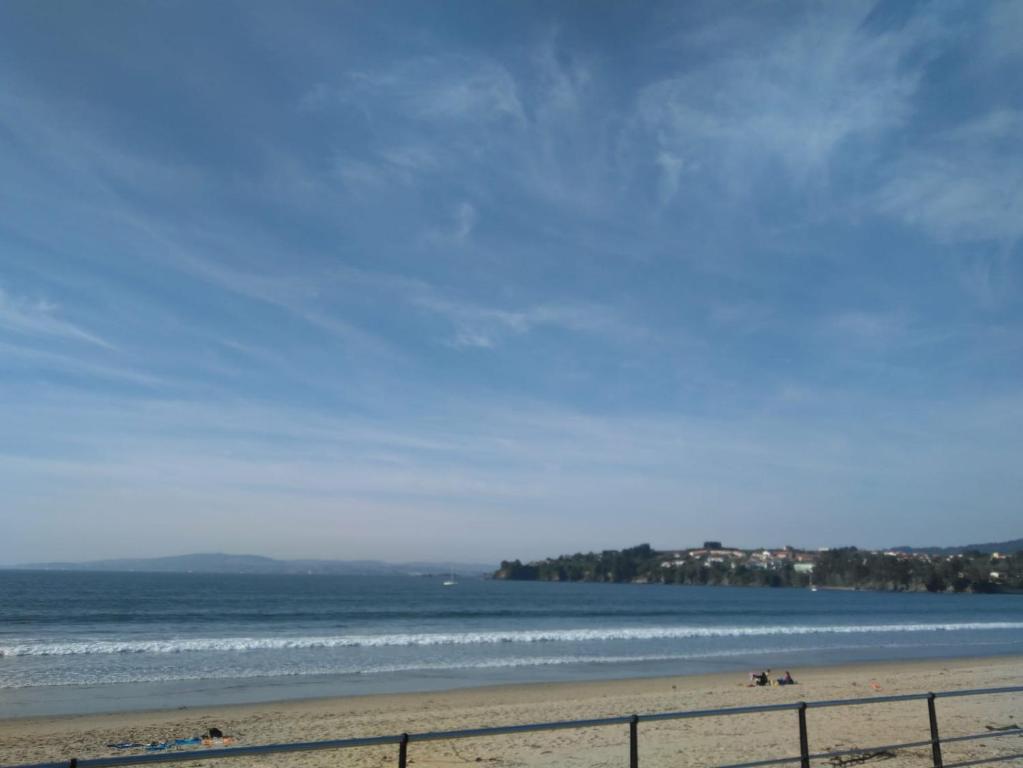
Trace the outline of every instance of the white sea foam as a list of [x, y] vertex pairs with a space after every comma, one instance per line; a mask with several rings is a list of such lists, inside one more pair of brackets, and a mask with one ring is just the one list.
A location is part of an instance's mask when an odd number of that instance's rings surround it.
[[14, 641], [0, 646], [0, 656], [54, 656], [133, 653], [156, 654], [199, 652], [233, 652], [356, 647], [457, 646], [511, 643], [570, 643], [627, 640], [633, 641], [671, 639], [822, 635], [1018, 630], [1023, 629], [1023, 622], [966, 622], [962, 623], [937, 623], [799, 626], [697, 627], [673, 626], [610, 628], [519, 630], [453, 633], [417, 633], [280, 637], [178, 638], [121, 641], [113, 640], [81, 640], [56, 642]]
[[234, 680], [345, 675], [366, 676], [414, 672], [439, 672], [463, 670], [491, 670], [572, 665], [597, 665], [638, 664], [656, 662], [682, 662], [737, 657], [746, 658], [769, 654], [773, 656], [811, 651], [861, 650], [868, 647], [913, 648], [928, 647], [927, 643], [886, 643], [882, 645], [834, 645], [814, 647], [745, 648], [688, 653], [624, 655], [580, 655], [496, 658], [431, 662], [422, 661], [405, 664], [382, 664], [367, 666], [340, 663], [305, 667], [292, 666], [263, 669], [224, 667], [197, 670], [190, 667], [184, 667], [171, 671], [117, 669], [59, 670], [48, 676], [42, 676], [36, 671], [29, 675], [0, 678], [0, 689], [61, 686], [70, 684], [153, 683], [198, 680]]
[[[183, 680], [224, 679], [244, 679], [270, 677], [287, 677], [325, 675], [366, 675], [426, 671], [482, 670], [586, 664], [609, 664], [678, 661], [754, 654], [758, 651], [743, 650], [708, 653], [623, 656], [590, 656], [572, 655], [556, 657], [511, 657], [442, 662], [424, 661], [406, 664], [383, 664], [372, 666], [347, 665], [343, 664], [321, 666], [266, 669], [221, 669], [196, 671], [185, 668], [169, 672], [158, 672], [130, 670], [91, 670], [85, 673], [76, 670], [69, 675], [63, 670], [52, 679], [43, 681], [37, 675], [22, 679], [0, 680], [0, 688], [11, 688], [65, 685], [70, 682], [81, 683], [165, 682]], [[777, 654], [791, 649], [774, 649]]]

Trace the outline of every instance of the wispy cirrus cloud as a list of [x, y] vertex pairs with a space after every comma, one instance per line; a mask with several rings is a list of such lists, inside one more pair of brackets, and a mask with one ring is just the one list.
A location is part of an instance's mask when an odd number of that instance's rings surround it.
[[412, 58], [383, 71], [355, 73], [349, 79], [355, 92], [375, 98], [384, 93], [396, 108], [426, 120], [488, 123], [501, 120], [521, 121], [524, 115], [515, 80], [505, 67], [491, 59], [453, 55]]
[[[459, 53], [443, 56], [412, 56], [383, 67], [361, 71], [329, 86], [317, 84], [307, 98], [326, 114], [356, 112], [370, 132], [369, 157], [344, 152], [335, 157], [331, 167], [355, 190], [389, 185], [408, 186], [424, 183], [442, 169], [443, 185], [485, 197], [493, 191], [495, 178], [529, 195], [539, 195], [562, 205], [584, 210], [617, 193], [611, 169], [615, 152], [614, 125], [623, 118], [619, 108], [611, 109], [594, 98], [593, 78], [584, 56], [568, 51], [553, 29], [522, 46], [513, 56]], [[429, 153], [420, 151], [428, 143]]]
[[940, 242], [997, 242], [1013, 244], [1023, 237], [1023, 165], [1011, 159], [1023, 156], [1023, 111], [999, 108], [963, 124], [946, 129], [905, 154], [893, 167], [891, 177], [879, 190], [878, 205], [883, 212], [896, 217]]
[[[697, 49], [705, 47], [708, 54], [729, 39], [745, 39], [749, 45], [694, 61], [686, 72], [648, 85], [638, 94], [636, 129], [650, 138], [660, 174], [661, 198], [673, 198], [685, 173], [697, 184], [710, 179], [722, 189], [745, 193], [777, 166], [796, 184], [825, 180], [837, 152], [853, 140], [864, 140], [899, 127], [908, 119], [926, 58], [919, 54], [936, 33], [926, 17], [901, 29], [878, 32], [866, 24], [871, 8], [863, 3], [810, 11], [800, 26], [775, 19], [728, 18], [683, 38]], [[755, 24], [777, 25], [770, 34], [752, 33]]]
[[348, 187], [358, 191], [360, 187], [382, 188], [393, 185], [411, 187], [421, 182], [424, 176], [434, 173], [440, 169], [441, 163], [437, 152], [421, 146], [410, 145], [406, 146], [389, 146], [376, 151], [369, 158], [339, 154], [334, 157], [332, 164], [332, 173], [344, 181]]
[[508, 338], [525, 335], [537, 330], [548, 328], [595, 335], [614, 342], [624, 339], [636, 339], [646, 334], [641, 328], [628, 322], [617, 312], [606, 306], [574, 302], [538, 304], [516, 309], [505, 309], [452, 300], [431, 292], [416, 299], [417, 305], [447, 320], [454, 328], [454, 334], [448, 342], [456, 347], [492, 349]]
[[451, 207], [448, 219], [443, 226], [428, 231], [424, 237], [425, 241], [434, 246], [447, 247], [463, 247], [469, 243], [479, 217], [478, 209], [473, 203], [464, 200]]
[[[487, 530], [495, 557], [620, 543], [641, 528], [652, 543], [732, 536], [754, 544], [803, 535], [809, 544], [862, 543], [867, 518], [899, 540], [938, 509], [948, 544], [964, 530], [961, 509], [976, 509], [994, 537], [1016, 535], [1020, 404], [1019, 201], [1018, 6], [884, 3], [642, 7], [493, 5], [475, 22], [378, 5], [275, 9], [255, 3], [229, 28], [196, 4], [185, 16], [154, 3], [122, 13], [97, 49], [91, 27], [0, 5], [0, 47], [9, 52], [0, 99], [0, 241], [7, 294], [0, 294], [0, 448], [5, 500], [34, 535], [0, 537], [0, 561], [45, 541], [83, 516], [137, 521], [140, 552], [169, 519], [165, 546], [188, 546], [181, 532], [201, 523], [216, 546], [235, 546], [244, 527], [256, 549], [361, 549], [367, 555], [422, 547], [423, 518], [438, 537], [437, 553]], [[165, 30], [177, 24], [197, 43], [184, 59]], [[530, 540], [522, 519], [543, 516], [545, 541]], [[126, 46], [147, 75], [143, 82], [122, 67]], [[111, 526], [94, 525], [94, 548], [109, 546]]]
[[22, 335], [33, 336], [56, 337], [85, 343], [113, 350], [114, 345], [100, 336], [61, 317], [59, 306], [44, 299], [33, 299], [13, 296], [0, 285], [0, 328]]
[[86, 356], [66, 354], [0, 342], [0, 353], [3, 357], [3, 367], [9, 371], [14, 370], [41, 371], [63, 375], [69, 375], [92, 381], [102, 381], [138, 385], [155, 390], [165, 390], [169, 388], [181, 388], [186, 382], [155, 375], [125, 365], [109, 364], [93, 360]]

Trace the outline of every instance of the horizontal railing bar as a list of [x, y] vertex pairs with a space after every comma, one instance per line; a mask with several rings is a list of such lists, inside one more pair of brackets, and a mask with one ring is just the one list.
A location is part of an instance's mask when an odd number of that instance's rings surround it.
[[972, 689], [936, 692], [935, 695], [938, 698], [945, 698], [976, 695], [981, 694], [991, 694], [1014, 693], [1023, 691], [1023, 686], [1007, 686], [987, 689]]
[[972, 760], [955, 763], [946, 763], [944, 768], [964, 768], [971, 766], [997, 762], [1001, 762], [1023, 758], [1023, 753], [1016, 753], [1009, 755], [999, 756]]
[[926, 700], [930, 694], [924, 693], [922, 694], [908, 694], [868, 697], [861, 697], [843, 700], [835, 700], [807, 701], [807, 708], [825, 708], [843, 706], [854, 706], [867, 704], [888, 703], [921, 700]]
[[[78, 768], [111, 768], [115, 766], [175, 762], [192, 759], [199, 760], [240, 757], [270, 754], [364, 747], [396, 744], [400, 743], [401, 736], [378, 736], [335, 740], [247, 746], [213, 749], [90, 758], [77, 759]], [[54, 762], [14, 766], [8, 768], [67, 768], [68, 760]]]
[[[931, 745], [931, 740], [918, 741], [895, 744], [853, 748], [852, 749], [813, 753], [809, 755], [810, 760], [814, 760], [880, 751], [923, 747]], [[1023, 729], [1013, 729], [1006, 731], [992, 732], [940, 739], [942, 744], [996, 737], [1016, 735], [1023, 736]], [[754, 768], [758, 766], [774, 765], [801, 761], [801, 757], [796, 756], [721, 766], [716, 768]]]
[[926, 740], [894, 744], [852, 748], [843, 750], [815, 753], [810, 755], [810, 760], [832, 757], [836, 757], [873, 752], [886, 751], [892, 751], [900, 749], [907, 749], [928, 746], [933, 742]]
[[409, 733], [409, 742], [416, 742], [494, 736], [514, 733], [596, 727], [628, 724], [633, 716], [616, 716], [606, 718], [568, 721], [557, 721], [545, 723], [505, 726], [497, 726], [474, 729], [468, 729], [432, 732], [417, 734]]
[[[929, 699], [930, 693], [919, 693], [882, 696], [869, 696], [850, 699], [813, 701], [807, 702], [807, 708], [821, 708], [839, 706], [850, 706], [873, 703], [882, 703]], [[1023, 692], [1023, 686], [1010, 686], [987, 689], [970, 689], [954, 691], [946, 691], [934, 693], [935, 698], [945, 698], [992, 694], [1015, 693]]]
[[[733, 715], [799, 709], [799, 702], [790, 704], [754, 705], [740, 707], [647, 714], [639, 716], [641, 721], [647, 721]], [[846, 699], [809, 701], [805, 703], [808, 709], [869, 704], [925, 700], [929, 697], [930, 693], [919, 693], [882, 696], [871, 696]], [[1023, 693], [1023, 686], [1015, 686], [987, 689], [976, 689], [940, 692], [934, 694], [936, 698], [943, 697], [1009, 693]]]
[[[240, 757], [245, 756], [397, 744], [403, 739], [401, 735], [265, 745], [155, 754], [130, 755], [81, 759], [77, 761], [78, 768], [113, 768], [117, 766]], [[628, 724], [632, 716], [614, 717], [430, 732], [408, 735], [408, 742], [483, 737], [519, 733]], [[655, 713], [636, 716], [639, 722], [649, 722], [783, 711], [800, 709], [801, 703], [792, 703]], [[909, 701], [928, 699], [931, 693], [921, 693], [806, 702], [807, 709]], [[1023, 693], [1023, 686], [938, 692], [933, 694], [936, 698], [958, 697], [990, 694]], [[55, 762], [17, 765], [6, 768], [67, 768], [68, 759]], [[781, 764], [792, 761], [789, 757], [721, 767], [732, 768]], [[941, 741], [952, 741], [995, 736], [994, 733]], [[836, 756], [836, 753], [822, 753], [813, 757]]]
[[[928, 740], [888, 745], [854, 748], [845, 750], [814, 753], [810, 755], [810, 759], [817, 759], [844, 756], [852, 754], [886, 750], [906, 749], [932, 745], [932, 741]], [[1012, 729], [1007, 731], [990, 732], [954, 737], [943, 737], [939, 740], [941, 744], [1015, 735], [1023, 735], [1023, 729]]]
[[[923, 747], [931, 745], [931, 740], [923, 740], [903, 743], [853, 748], [849, 749], [815, 753], [809, 754], [809, 759], [813, 760], [882, 751]], [[777, 758], [720, 766], [715, 768], [754, 768], [761, 766], [800, 762], [802, 758], [798, 756], [792, 757]]]
[[801, 762], [801, 756], [792, 757], [776, 758], [719, 766], [714, 768], [758, 768], [762, 766], [780, 765]]
[[797, 710], [800, 703], [785, 703], [787, 704], [763, 705], [755, 705], [740, 707], [715, 709], [680, 711], [639, 715], [640, 722], [649, 722], [665, 720], [697, 718], [769, 712]]
[[1018, 736], [1023, 737], [1023, 729], [1016, 728], [1003, 731], [988, 732], [981, 734], [977, 734], [953, 737], [942, 737], [940, 740], [942, 744], [960, 742], [990, 738], [995, 738], [1009, 736]]

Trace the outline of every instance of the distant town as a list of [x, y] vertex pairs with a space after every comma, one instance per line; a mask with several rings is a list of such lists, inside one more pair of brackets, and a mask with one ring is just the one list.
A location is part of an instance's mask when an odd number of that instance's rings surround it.
[[908, 546], [879, 551], [850, 547], [803, 550], [788, 546], [774, 549], [742, 549], [723, 545], [721, 541], [706, 541], [701, 547], [657, 550], [646, 544], [621, 550], [561, 556], [533, 562], [503, 561], [493, 578], [517, 580], [617, 582], [731, 586], [796, 587], [822, 589], [857, 589], [899, 591], [959, 592], [1023, 592], [1023, 541], [1004, 542], [1007, 552], [992, 548], [999, 545], [977, 545], [985, 549], [914, 550]]

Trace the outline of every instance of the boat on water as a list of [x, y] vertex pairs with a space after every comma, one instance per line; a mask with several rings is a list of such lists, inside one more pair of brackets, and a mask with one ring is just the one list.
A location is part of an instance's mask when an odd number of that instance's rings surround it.
[[449, 579], [442, 582], [442, 586], [447, 587], [455, 586], [457, 583], [455, 580], [453, 569], [452, 568]]

